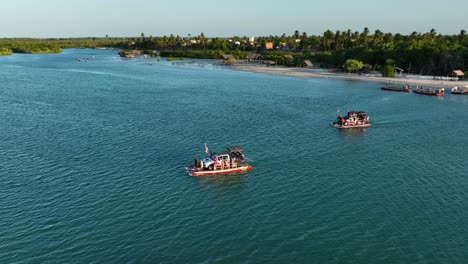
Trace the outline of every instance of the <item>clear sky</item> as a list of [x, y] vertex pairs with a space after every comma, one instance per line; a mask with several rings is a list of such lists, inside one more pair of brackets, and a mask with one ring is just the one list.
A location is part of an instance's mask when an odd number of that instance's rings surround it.
[[173, 34], [183, 36], [191, 35], [195, 36], [203, 32], [206, 37], [250, 36], [291, 35], [297, 30], [312, 35], [322, 34], [328, 29], [345, 31], [349, 29], [360, 32], [367, 26], [372, 33], [377, 29], [385, 32], [409, 34], [415, 31], [423, 33], [428, 32], [433, 28], [440, 34], [459, 34], [462, 29], [468, 31], [468, 0], [452, 0], [448, 1], [422, 0], [296, 0], [289, 1], [278, 0], [125, 0], [0, 0], [0, 38], [5, 37], [104, 37], [107, 33], [110, 37], [139, 36], [142, 32], [147, 36], [161, 36]]

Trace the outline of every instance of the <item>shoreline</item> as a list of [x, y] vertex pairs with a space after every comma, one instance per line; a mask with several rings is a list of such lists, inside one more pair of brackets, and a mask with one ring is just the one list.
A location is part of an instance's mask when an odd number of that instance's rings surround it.
[[455, 86], [461, 86], [468, 85], [468, 81], [452, 81], [444, 80], [422, 79], [412, 76], [403, 75], [396, 77], [386, 77], [376, 76], [376, 74], [363, 74], [361, 75], [353, 73], [336, 73], [326, 69], [317, 69], [295, 68], [280, 66], [266, 66], [262, 64], [256, 64], [253, 63], [249, 64], [236, 64], [226, 67], [233, 70], [257, 73], [288, 76], [292, 77], [305, 78], [341, 79], [347, 80], [366, 81], [379, 82], [384, 84], [389, 83], [399, 85], [407, 85], [414, 86], [414, 85], [435, 87], [449, 89]]

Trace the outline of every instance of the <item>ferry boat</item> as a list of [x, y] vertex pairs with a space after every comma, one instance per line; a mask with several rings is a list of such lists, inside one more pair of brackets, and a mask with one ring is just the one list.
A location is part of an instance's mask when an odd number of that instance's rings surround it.
[[409, 93], [411, 90], [409, 85], [407, 85], [399, 87], [395, 86], [390, 86], [388, 83], [387, 85], [380, 88], [383, 90], [394, 91], [401, 92], [405, 92]]
[[468, 92], [468, 85], [465, 85], [465, 87], [458, 87], [456, 86], [451, 89], [451, 93], [454, 94], [467, 94]]
[[349, 111], [346, 117], [342, 116], [339, 114], [336, 121], [332, 122], [331, 125], [335, 127], [340, 129], [357, 128], [364, 128], [372, 126], [369, 122], [369, 117], [365, 112], [361, 111]]
[[428, 95], [439, 96], [444, 96], [444, 88], [433, 89], [429, 88], [425, 88], [421, 86], [417, 86], [415, 90], [413, 92], [415, 93]]
[[[227, 151], [219, 153], [211, 153], [205, 158], [201, 160], [194, 158], [194, 163], [186, 167], [189, 176], [206, 176], [247, 172], [252, 170], [252, 166], [247, 163], [243, 153], [242, 147], [236, 146], [232, 147], [227, 147]], [[208, 149], [205, 145], [205, 151], [208, 155]]]

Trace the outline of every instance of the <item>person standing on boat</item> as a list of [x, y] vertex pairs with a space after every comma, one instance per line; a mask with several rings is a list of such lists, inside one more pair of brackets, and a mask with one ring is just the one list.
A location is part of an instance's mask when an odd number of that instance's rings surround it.
[[216, 170], [216, 168], [218, 164], [217, 160], [218, 162], [218, 160], [219, 159], [215, 158], [214, 158], [213, 162], [214, 160], [213, 165], [213, 170]]
[[196, 156], [194, 158], [194, 167], [197, 167], [199, 163], [198, 164], [198, 160]]
[[338, 123], [339, 125], [343, 125], [344, 123], [344, 117], [339, 114], [338, 117]]

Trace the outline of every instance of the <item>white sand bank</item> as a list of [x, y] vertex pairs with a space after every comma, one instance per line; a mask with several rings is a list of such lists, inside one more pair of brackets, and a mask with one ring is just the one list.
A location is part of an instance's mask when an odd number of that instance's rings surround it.
[[382, 77], [377, 74], [361, 74], [335, 73], [330, 70], [297, 68], [278, 66], [267, 66], [260, 64], [255, 64], [237, 64], [229, 66], [234, 70], [253, 72], [260, 73], [280, 75], [305, 78], [323, 78], [342, 79], [364, 81], [369, 81], [385, 83], [416, 85], [424, 86], [437, 87], [451, 88], [455, 86], [461, 86], [468, 85], [468, 81], [433, 80], [431, 76], [403, 75], [394, 78], [386, 77]]

